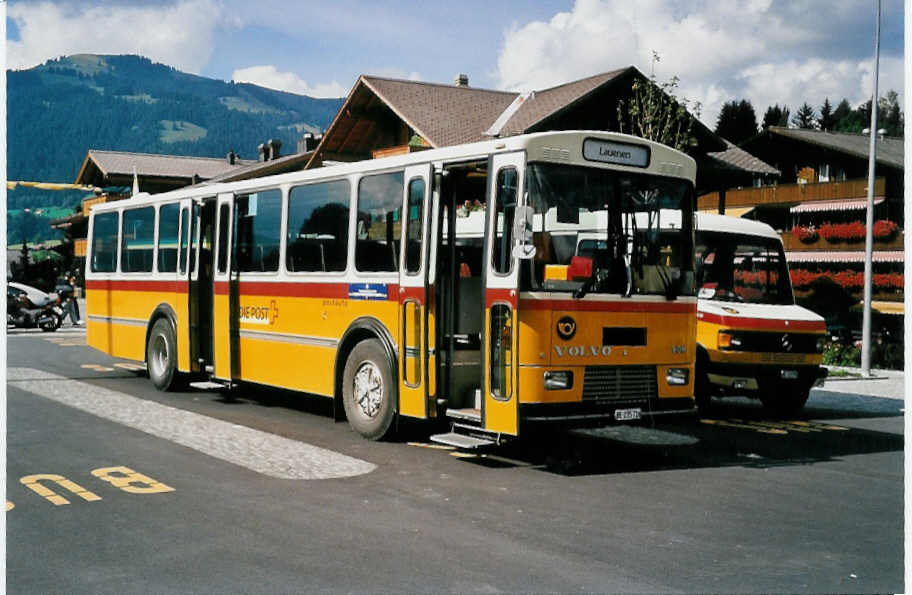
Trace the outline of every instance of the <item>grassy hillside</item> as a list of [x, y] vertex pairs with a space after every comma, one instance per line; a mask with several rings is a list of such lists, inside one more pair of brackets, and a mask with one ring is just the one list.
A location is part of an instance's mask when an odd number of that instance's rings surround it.
[[[200, 156], [223, 156], [232, 149], [245, 159], [256, 159], [256, 146], [270, 138], [281, 139], [285, 153], [293, 151], [302, 132], [325, 130], [342, 103], [342, 99], [317, 99], [273, 90], [246, 83], [237, 84], [184, 73], [140, 56], [104, 56], [83, 54], [56, 59], [31, 69], [7, 72], [8, 118], [8, 179], [72, 183], [89, 149], [97, 149]], [[44, 192], [20, 188], [9, 193], [9, 209], [77, 205], [82, 194]], [[21, 241], [10, 227], [10, 242]]]

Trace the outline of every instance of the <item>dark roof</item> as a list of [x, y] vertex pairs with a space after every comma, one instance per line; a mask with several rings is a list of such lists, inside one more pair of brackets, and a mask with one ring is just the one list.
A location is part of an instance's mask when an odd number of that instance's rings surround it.
[[519, 93], [460, 86], [391, 79], [362, 75], [361, 81], [388, 105], [387, 106], [435, 148], [485, 140], [484, 133], [497, 118], [513, 101]]
[[502, 128], [500, 136], [505, 136], [522, 134], [541, 121], [569, 108], [575, 103], [626, 72], [630, 69], [626, 68], [589, 77], [540, 91], [532, 92]]
[[298, 153], [284, 156], [268, 161], [250, 163], [230, 170], [206, 180], [201, 184], [210, 184], [242, 180], [300, 170], [304, 168], [313, 151]]
[[[849, 133], [823, 131], [808, 129], [796, 129], [781, 127], [770, 127], [769, 131], [774, 134], [823, 147], [857, 157], [865, 159], [869, 159], [869, 147], [870, 139], [869, 135]], [[877, 139], [876, 150], [876, 161], [881, 164], [901, 169], [904, 167], [903, 138], [891, 137], [886, 137]]]
[[724, 151], [707, 153], [707, 156], [712, 160], [722, 169], [729, 169], [741, 171], [748, 171], [754, 173], [773, 175], [781, 176], [781, 172], [740, 148], [726, 139], [725, 142], [728, 148]]
[[229, 164], [225, 158], [211, 158], [125, 152], [91, 149], [88, 153], [77, 177], [77, 183], [85, 183], [98, 175], [105, 183], [126, 177], [132, 179], [134, 167], [138, 177], [170, 178], [190, 180], [195, 175], [203, 179], [208, 179], [223, 173], [255, 162], [239, 160], [233, 165]]

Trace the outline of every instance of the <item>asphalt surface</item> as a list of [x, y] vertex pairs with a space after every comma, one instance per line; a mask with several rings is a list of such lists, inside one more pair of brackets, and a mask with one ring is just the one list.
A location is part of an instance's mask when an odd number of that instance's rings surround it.
[[752, 400], [720, 401], [708, 415], [659, 426], [624, 426], [566, 433], [540, 432], [485, 456], [467, 456], [430, 445], [426, 425], [405, 424], [396, 440], [378, 443], [363, 440], [342, 423], [333, 423], [328, 402], [275, 390], [246, 386], [230, 394], [195, 389], [174, 393], [157, 393], [139, 368], [86, 348], [83, 331], [66, 327], [53, 334], [12, 330], [8, 338], [7, 589], [15, 593], [643, 592], [903, 592], [903, 400], [860, 394], [848, 383], [839, 390], [814, 391], [803, 416], [787, 420], [771, 418]]

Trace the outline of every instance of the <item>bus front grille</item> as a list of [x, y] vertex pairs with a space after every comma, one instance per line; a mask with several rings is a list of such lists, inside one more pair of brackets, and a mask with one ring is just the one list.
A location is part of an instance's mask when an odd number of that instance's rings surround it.
[[652, 366], [586, 366], [584, 374], [582, 400], [587, 401], [634, 401], [652, 399], [657, 397], [657, 389], [656, 368]]

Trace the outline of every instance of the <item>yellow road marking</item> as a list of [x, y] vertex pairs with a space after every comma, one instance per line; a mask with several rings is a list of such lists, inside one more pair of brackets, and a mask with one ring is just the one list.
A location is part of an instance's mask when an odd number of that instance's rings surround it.
[[114, 364], [115, 367], [130, 370], [145, 370], [146, 368], [145, 364], [131, 363], [123, 363], [119, 362]]
[[129, 493], [140, 494], [160, 493], [174, 491], [173, 488], [124, 466], [118, 466], [116, 467], [101, 468], [91, 471], [92, 475], [115, 486]]
[[80, 368], [88, 369], [99, 372], [103, 372], [114, 371], [114, 368], [110, 367], [103, 366], [96, 364], [83, 364]]
[[57, 506], [69, 504], [71, 502], [39, 482], [43, 481], [50, 481], [55, 483], [60, 487], [65, 489], [87, 501], [96, 501], [101, 500], [101, 497], [62, 476], [53, 474], [39, 474], [22, 477], [19, 482]]
[[7, 512], [11, 510], [15, 507], [14, 503], [10, 501], [7, 501], [6, 504], [6, 510]]
[[407, 445], [417, 447], [432, 449], [443, 450], [455, 450], [455, 447], [446, 445], [438, 444], [425, 443], [415, 442], [408, 442]]

